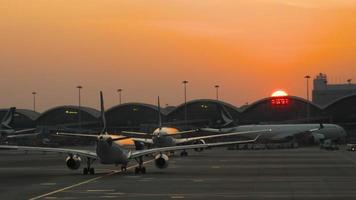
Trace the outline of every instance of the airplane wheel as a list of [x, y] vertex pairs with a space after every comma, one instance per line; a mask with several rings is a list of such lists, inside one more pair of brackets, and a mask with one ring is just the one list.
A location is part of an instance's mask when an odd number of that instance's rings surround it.
[[83, 168], [83, 174], [86, 175], [88, 174], [88, 168]]
[[139, 174], [140, 172], [140, 168], [139, 167], [135, 167], [135, 174]]
[[144, 167], [142, 167], [140, 171], [141, 171], [142, 174], [146, 174], [146, 168]]
[[180, 155], [182, 156], [180, 157], [184, 157], [188, 156], [188, 152], [184, 151], [182, 151]]
[[90, 168], [89, 171], [90, 174], [93, 175], [95, 174], [95, 172], [94, 168]]

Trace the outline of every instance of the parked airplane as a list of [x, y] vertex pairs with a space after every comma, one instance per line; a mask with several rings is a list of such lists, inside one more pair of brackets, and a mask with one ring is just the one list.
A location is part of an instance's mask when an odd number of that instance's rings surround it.
[[[260, 134], [259, 142], [267, 143], [286, 142], [291, 142], [293, 146], [298, 144], [297, 143], [298, 138], [305, 136], [314, 139], [314, 142], [322, 144], [322, 145], [326, 143], [331, 144], [337, 143], [346, 137], [346, 133], [343, 128], [335, 124], [273, 124], [269, 125], [242, 125], [236, 126], [229, 128], [216, 129], [210, 128], [204, 128], [200, 130], [207, 131], [217, 133], [226, 133], [244, 131], [254, 131], [263, 129], [267, 129], [271, 130], [271, 131]], [[227, 111], [223, 109], [221, 113], [223, 118], [231, 122], [233, 121], [231, 115]], [[249, 138], [253, 138], [257, 135], [255, 133], [251, 133], [243, 135]]]
[[[129, 137], [134, 141], [138, 143], [143, 143], [150, 147], [166, 147], [179, 145], [184, 144], [206, 144], [205, 139], [226, 137], [245, 134], [250, 134], [254, 133], [257, 136], [259, 133], [271, 131], [268, 129], [258, 129], [250, 131], [244, 131], [232, 132], [221, 134], [210, 135], [206, 136], [192, 137], [180, 138], [176, 138], [176, 136], [180, 136], [183, 134], [195, 132], [199, 130], [178, 131], [176, 128], [168, 127], [162, 127], [162, 122], [160, 108], [160, 100], [158, 96], [158, 127], [153, 133], [137, 132], [127, 131], [123, 131], [119, 134], [124, 136]], [[186, 156], [189, 154], [185, 151], [181, 151], [181, 156]], [[203, 151], [203, 148], [197, 148], [196, 151]]]
[[231, 145], [232, 144], [236, 144], [253, 143], [258, 139], [259, 135], [257, 135], [253, 140], [237, 141], [204, 144], [200, 144], [176, 146], [149, 149], [136, 151], [132, 151], [114, 141], [119, 140], [123, 138], [114, 138], [106, 133], [106, 124], [102, 92], [100, 92], [101, 108], [102, 118], [104, 127], [99, 136], [79, 134], [72, 134], [66, 133], [67, 136], [75, 136], [96, 138], [97, 143], [96, 148], [96, 152], [82, 150], [58, 148], [33, 147], [21, 146], [0, 145], [0, 149], [10, 149], [30, 151], [51, 152], [65, 153], [69, 155], [66, 160], [67, 167], [74, 170], [80, 168], [81, 160], [80, 156], [85, 157], [87, 166], [83, 169], [83, 174], [94, 174], [94, 170], [91, 166], [95, 160], [99, 160], [101, 164], [110, 164], [121, 165], [123, 171], [125, 171], [128, 163], [132, 160], [136, 160], [139, 166], [135, 168], [135, 173], [146, 173], [146, 169], [143, 165], [143, 156], [148, 155], [155, 155], [155, 164], [157, 167], [162, 169], [167, 167], [169, 159], [165, 152], [201, 148]]
[[11, 107], [5, 115], [2, 120], [0, 126], [1, 141], [4, 141], [8, 139], [9, 138], [20, 138], [34, 136], [38, 135], [38, 133], [26, 133], [29, 132], [37, 130], [35, 128], [19, 130], [14, 130], [12, 126], [16, 109], [15, 107]]

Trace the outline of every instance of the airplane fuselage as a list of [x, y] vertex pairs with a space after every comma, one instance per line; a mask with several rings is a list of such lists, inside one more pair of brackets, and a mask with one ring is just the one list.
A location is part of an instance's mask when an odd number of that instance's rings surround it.
[[[281, 141], [285, 141], [293, 139], [296, 135], [300, 134], [305, 133], [313, 129], [319, 129], [321, 124], [283, 124], [281, 125], [243, 125], [232, 128], [227, 131], [231, 132], [250, 131], [267, 129], [271, 129], [271, 131], [260, 134], [261, 135], [259, 139], [260, 140], [275, 142]], [[340, 139], [346, 136], [345, 130], [341, 127], [337, 125], [333, 124], [323, 124], [323, 128], [310, 134], [316, 139], [328, 139], [335, 140]], [[255, 138], [259, 133], [250, 133], [243, 135], [249, 138]], [[225, 132], [228, 130], [226, 128]]]
[[154, 147], [162, 147], [175, 146], [176, 144], [175, 138], [169, 135], [178, 132], [178, 130], [174, 128], [164, 127], [156, 129], [153, 133], [152, 141]]
[[114, 164], [119, 165], [117, 164], [122, 164], [126, 165], [129, 161], [128, 156], [129, 158], [130, 150], [126, 149], [119, 144], [113, 141], [109, 141], [111, 140], [109, 136], [99, 136], [98, 139], [96, 149], [97, 156], [99, 157], [100, 163], [105, 164]]
[[175, 139], [171, 136], [170, 136], [167, 134], [162, 134], [155, 136], [152, 138], [154, 148], [155, 147], [162, 147], [175, 146], [176, 144]]

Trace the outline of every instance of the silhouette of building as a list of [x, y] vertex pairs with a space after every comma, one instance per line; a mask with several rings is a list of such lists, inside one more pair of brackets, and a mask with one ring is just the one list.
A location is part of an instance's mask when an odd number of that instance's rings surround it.
[[340, 98], [351, 95], [352, 94], [356, 94], [356, 84], [351, 84], [351, 79], [347, 80], [347, 83], [343, 84], [328, 84], [327, 75], [322, 73], [318, 74], [320, 75], [317, 75], [313, 82], [314, 87], [313, 88], [313, 97], [312, 102], [320, 106], [325, 106], [331, 103]]

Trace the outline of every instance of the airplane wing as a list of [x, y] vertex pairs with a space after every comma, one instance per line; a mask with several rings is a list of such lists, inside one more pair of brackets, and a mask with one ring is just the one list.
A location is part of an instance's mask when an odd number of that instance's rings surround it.
[[141, 132], [125, 131], [123, 131], [119, 134], [127, 137], [136, 138], [141, 138], [152, 139], [152, 135], [147, 133]]
[[199, 130], [203, 131], [215, 133], [226, 133], [234, 131], [234, 128], [226, 128], [222, 129], [208, 128], [202, 128]]
[[7, 138], [12, 138], [10, 139], [15, 138], [21, 138], [34, 137], [40, 135], [40, 133], [29, 133], [27, 134], [22, 134], [8, 135]]
[[185, 143], [193, 141], [197, 141], [197, 140], [213, 138], [224, 137], [240, 135], [248, 134], [253, 133], [261, 133], [261, 134], [265, 132], [269, 132], [272, 130], [270, 129], [265, 129], [265, 130], [247, 131], [236, 132], [220, 134], [211, 135], [205, 136], [195, 137], [187, 138], [175, 139], [176, 143], [178, 144]]
[[48, 152], [59, 153], [63, 153], [71, 155], [77, 155], [85, 157], [93, 158], [94, 159], [98, 159], [98, 157], [96, 153], [90, 151], [82, 150], [69, 149], [59, 148], [38, 147], [22, 146], [1, 145], [0, 145], [0, 149], [7, 150], [18, 150], [40, 152]]
[[91, 138], [95, 139], [93, 138], [97, 139], [98, 137], [97, 135], [89, 134], [72, 133], [63, 133], [57, 132], [56, 135], [60, 136], [64, 136], [79, 137], [84, 137]]
[[153, 140], [152, 139], [138, 138], [130, 138], [134, 141], [141, 142], [147, 144], [153, 144]]
[[188, 145], [174, 146], [169, 147], [155, 148], [137, 151], [133, 151], [129, 156], [130, 159], [133, 159], [139, 157], [156, 153], [171, 151], [185, 150], [192, 149], [204, 148], [211, 147], [223, 146], [239, 144], [253, 143], [256, 142], [260, 135], [258, 135], [255, 139], [251, 140], [238, 141], [228, 142], [213, 143], [203, 144]]
[[19, 134], [29, 132], [35, 131], [36, 129], [37, 128], [32, 128], [30, 129], [24, 129], [15, 131], [15, 134]]
[[[98, 135], [87, 134], [75, 133], [61, 133], [57, 132], [56, 135], [61, 136], [79, 137], [83, 137], [90, 138], [96, 140], [97, 140], [98, 136]], [[128, 139], [128, 137], [120, 135], [110, 135], [113, 139], [115, 141], [119, 140]]]

